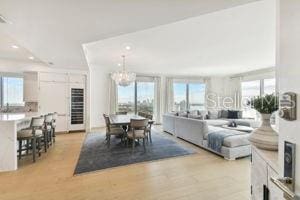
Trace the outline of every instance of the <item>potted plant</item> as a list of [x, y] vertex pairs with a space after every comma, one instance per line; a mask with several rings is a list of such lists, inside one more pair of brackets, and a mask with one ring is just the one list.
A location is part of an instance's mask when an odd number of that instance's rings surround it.
[[270, 121], [271, 116], [274, 112], [278, 110], [278, 96], [273, 94], [269, 95], [267, 95], [260, 97], [258, 97], [251, 99], [251, 106], [261, 114], [262, 123], [260, 127], [254, 130], [251, 134], [249, 138], [249, 141], [255, 146], [262, 149], [271, 150], [278, 150], [278, 135], [273, 129], [271, 126]]

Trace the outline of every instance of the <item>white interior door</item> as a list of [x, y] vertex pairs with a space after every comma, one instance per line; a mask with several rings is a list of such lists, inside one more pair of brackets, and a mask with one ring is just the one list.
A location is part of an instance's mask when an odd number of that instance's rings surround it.
[[68, 112], [68, 84], [64, 82], [49, 82], [41, 81], [40, 83], [39, 100], [39, 109], [41, 114], [45, 114], [55, 112], [59, 113], [58, 114], [57, 124], [56, 131], [60, 132], [61, 131], [68, 131], [68, 116], [67, 118]]

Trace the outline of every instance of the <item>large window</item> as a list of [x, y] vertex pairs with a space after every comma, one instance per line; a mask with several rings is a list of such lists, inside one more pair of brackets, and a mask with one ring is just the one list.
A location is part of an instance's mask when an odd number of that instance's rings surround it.
[[205, 108], [205, 84], [201, 83], [189, 83], [176, 82], [173, 84], [174, 102], [173, 111], [198, 110], [206, 109]]
[[12, 77], [0, 76], [0, 82], [1, 88], [0, 86], [1, 94], [0, 98], [1, 102], [1, 105], [4, 106], [24, 106], [23, 95], [23, 78], [21, 77]]
[[126, 87], [118, 86], [117, 112], [118, 111], [124, 111], [130, 114], [137, 114], [138, 112], [142, 112], [150, 114], [153, 114], [154, 110], [155, 87], [155, 82], [153, 81], [136, 81], [136, 82], [131, 84], [131, 85]]
[[189, 110], [204, 110], [205, 108], [205, 84], [194, 83], [190, 83], [192, 84], [189, 84]]
[[276, 83], [275, 78], [271, 79], [265, 79], [263, 80], [264, 90], [264, 94], [272, 94], [276, 92]]
[[118, 111], [122, 112], [135, 113], [135, 84], [132, 83], [132, 84], [126, 87], [118, 86]]
[[174, 106], [173, 110], [176, 111], [183, 111], [187, 110], [187, 84], [183, 83], [174, 83], [173, 87], [174, 91]]
[[253, 109], [251, 107], [249, 103], [250, 100], [255, 97], [262, 96], [268, 94], [274, 94], [276, 91], [276, 83], [275, 78], [270, 78], [272, 79], [265, 79], [250, 81], [246, 81], [242, 82], [241, 86], [242, 92], [242, 106], [244, 110], [243, 115], [243, 117], [248, 118], [257, 118], [257, 112]]
[[154, 82], [137, 82], [137, 104], [136, 102], [137, 109], [137, 113], [140, 112], [153, 114], [154, 102], [154, 90], [155, 90], [154, 86]]

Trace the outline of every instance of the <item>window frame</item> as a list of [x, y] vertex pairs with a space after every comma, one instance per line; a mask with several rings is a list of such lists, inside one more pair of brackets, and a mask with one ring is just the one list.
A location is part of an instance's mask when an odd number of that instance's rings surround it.
[[3, 82], [3, 78], [19, 78], [23, 79], [22, 93], [22, 97], [23, 99], [21, 104], [8, 104], [9, 107], [23, 107], [25, 106], [24, 97], [24, 77], [22, 75], [16, 74], [12, 75], [14, 74], [0, 74], [0, 103], [1, 107], [4, 107], [8, 105], [5, 104], [4, 106], [4, 91], [3, 86], [4, 86]]

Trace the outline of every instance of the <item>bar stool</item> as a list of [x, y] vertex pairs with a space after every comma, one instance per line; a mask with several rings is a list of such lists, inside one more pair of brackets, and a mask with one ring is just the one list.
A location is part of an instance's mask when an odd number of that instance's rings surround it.
[[[26, 151], [27, 156], [28, 154], [28, 152], [31, 148], [33, 157], [33, 162], [37, 161], [36, 160], [36, 154], [37, 152], [40, 157], [41, 155], [41, 151], [40, 153], [41, 147], [41, 140], [43, 136], [43, 132], [42, 130], [44, 123], [44, 117], [42, 116], [40, 117], [33, 117], [31, 121], [30, 128], [24, 129], [21, 130], [17, 132], [17, 139], [19, 143], [19, 149], [18, 151], [19, 155], [19, 159], [21, 159], [22, 153], [22, 151]], [[23, 141], [26, 141], [26, 146], [24, 149], [22, 145]]]
[[50, 144], [51, 146], [52, 144], [52, 125], [53, 115], [54, 114], [50, 113], [44, 116], [44, 131], [43, 131], [47, 144], [48, 148]]
[[55, 111], [52, 116], [52, 125], [51, 123], [52, 127], [52, 131], [53, 141], [55, 144], [55, 140], [56, 134], [55, 136], [56, 123], [58, 115], [57, 111], [56, 113]]

